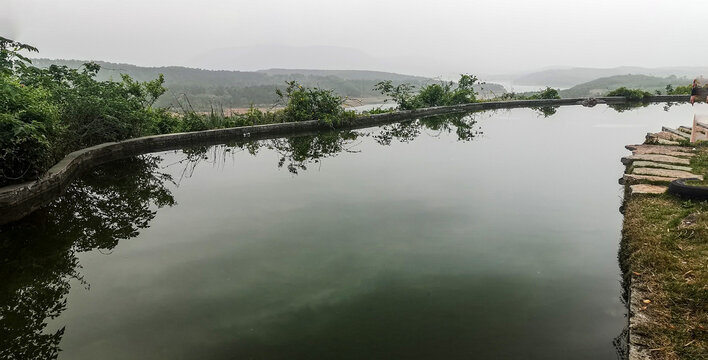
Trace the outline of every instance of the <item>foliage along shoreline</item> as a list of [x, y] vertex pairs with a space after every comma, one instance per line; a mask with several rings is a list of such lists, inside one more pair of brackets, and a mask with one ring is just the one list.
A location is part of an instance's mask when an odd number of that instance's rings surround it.
[[[0, 161], [0, 187], [39, 179], [53, 165], [71, 152], [100, 144], [148, 136], [291, 122], [301, 122], [315, 119], [331, 127], [358, 117], [395, 111], [509, 100], [560, 99], [558, 90], [550, 88], [532, 95], [506, 94], [493, 99], [479, 100], [475, 89], [480, 83], [476, 77], [462, 73], [458, 82], [438, 82], [417, 87], [407, 83], [395, 83], [390, 80], [375, 83], [373, 90], [396, 102], [396, 107], [386, 110], [379, 108], [358, 114], [343, 107], [347, 99], [328, 89], [304, 87], [294, 81], [287, 82], [284, 90], [276, 89], [275, 93], [282, 108], [266, 111], [253, 107], [241, 114], [233, 113], [226, 115], [222, 109], [213, 109], [206, 113], [196, 112], [187, 99], [179, 104], [181, 112], [175, 113], [154, 105], [157, 99], [166, 92], [164, 76], [160, 74], [156, 79], [140, 82], [123, 73], [120, 81], [100, 81], [96, 79], [100, 66], [94, 63], [85, 63], [81, 69], [52, 65], [47, 68], [35, 67], [21, 52], [38, 52], [33, 46], [0, 37]], [[535, 107], [544, 116], [551, 116], [556, 110], [553, 106]]]
[[[343, 104], [347, 99], [336, 94], [333, 90], [303, 87], [294, 81], [288, 82], [284, 91], [277, 89], [276, 94], [283, 108], [271, 111], [263, 111], [253, 107], [243, 114], [226, 114], [212, 108], [208, 115], [195, 112], [188, 100], [180, 104], [183, 113], [175, 114], [164, 108], [154, 107], [155, 101], [166, 92], [164, 75], [150, 81], [138, 82], [123, 73], [120, 81], [96, 81], [100, 66], [94, 63], [86, 63], [79, 69], [54, 65], [44, 68], [32, 66], [31, 61], [19, 52], [38, 52], [33, 46], [0, 37], [0, 161], [0, 187], [38, 179], [54, 164], [70, 152], [104, 143], [115, 142], [145, 136], [219, 129], [317, 119], [329, 125], [356, 118], [357, 114], [344, 109]], [[448, 82], [423, 86], [419, 94], [406, 94], [417, 103], [412, 107], [407, 103], [399, 103], [399, 109], [471, 103], [476, 101], [474, 88], [477, 78], [463, 74], [460, 85]], [[382, 86], [392, 86], [389, 80], [376, 85], [375, 89], [385, 95]], [[375, 109], [367, 114], [381, 113], [388, 110]], [[406, 85], [409, 93], [415, 86]]]

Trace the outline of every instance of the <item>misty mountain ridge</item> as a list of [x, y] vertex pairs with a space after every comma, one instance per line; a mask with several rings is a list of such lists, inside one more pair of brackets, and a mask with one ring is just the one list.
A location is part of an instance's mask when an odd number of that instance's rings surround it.
[[[425, 85], [440, 81], [435, 79], [380, 71], [352, 70], [284, 69], [273, 69], [256, 71], [208, 70], [177, 66], [155, 67], [145, 67], [128, 64], [121, 64], [102, 61], [94, 61], [102, 67], [97, 76], [97, 80], [120, 80], [120, 74], [126, 74], [138, 81], [148, 81], [156, 78], [162, 73], [165, 78], [165, 85], [169, 91], [157, 100], [156, 106], [178, 107], [181, 101], [187, 101], [197, 110], [209, 109], [213, 106], [234, 107], [244, 107], [253, 105], [273, 105], [279, 100], [275, 92], [276, 88], [285, 89], [287, 81], [296, 81], [304, 86], [321, 88], [334, 90], [339, 95], [364, 102], [381, 102], [384, 98], [381, 94], [373, 90], [375, 84], [384, 80], [392, 80], [395, 84], [408, 83], [418, 88]], [[34, 65], [40, 67], [47, 67], [53, 64], [76, 68], [81, 66], [87, 61], [37, 58], [32, 60]], [[496, 84], [479, 84], [474, 87], [483, 97], [490, 93], [499, 94], [504, 93], [504, 88]]]
[[554, 87], [568, 88], [591, 81], [596, 79], [622, 75], [644, 75], [658, 77], [668, 77], [672, 76], [690, 78], [691, 79], [703, 74], [708, 74], [708, 67], [682, 66], [649, 68], [633, 66], [623, 66], [611, 68], [591, 68], [587, 67], [561, 68], [551, 69], [529, 73], [512, 78], [514, 83], [520, 85], [542, 85]]
[[189, 64], [200, 68], [248, 71], [256, 71], [264, 69], [288, 68], [337, 70], [342, 69], [382, 69], [385, 65], [383, 61], [367, 54], [363, 51], [351, 48], [332, 46], [302, 46], [270, 45], [257, 45], [253, 46], [232, 47], [210, 50], [197, 55], [192, 58]]
[[300, 74], [310, 76], [335, 76], [347, 80], [363, 80], [386, 79], [393, 80], [408, 81], [413, 79], [421, 81], [430, 81], [433, 79], [425, 77], [412, 75], [406, 75], [381, 71], [361, 70], [333, 70], [311, 69], [299, 69], [273, 68], [271, 69], [259, 70], [255, 72], [273, 75], [285, 75]]
[[692, 79], [684, 77], [677, 77], [673, 75], [666, 77], [662, 77], [646, 75], [616, 75], [614, 76], [604, 77], [592, 80], [560, 91], [560, 95], [567, 98], [573, 97], [603, 96], [607, 93], [620, 87], [635, 88], [654, 93], [657, 91], [664, 93], [667, 85], [671, 85], [673, 87], [690, 85]]

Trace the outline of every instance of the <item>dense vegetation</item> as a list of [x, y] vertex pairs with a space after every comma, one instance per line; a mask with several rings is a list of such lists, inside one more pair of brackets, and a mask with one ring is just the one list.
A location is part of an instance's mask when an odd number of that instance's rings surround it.
[[224, 114], [213, 109], [207, 114], [196, 113], [188, 99], [179, 103], [183, 113], [175, 114], [153, 104], [166, 92], [164, 75], [160, 74], [153, 80], [137, 81], [125, 74], [120, 74], [120, 81], [100, 81], [96, 78], [101, 68], [97, 63], [87, 63], [77, 69], [66, 66], [52, 65], [46, 68], [35, 67], [20, 51], [38, 51], [34, 47], [0, 37], [0, 186], [37, 178], [62, 157], [71, 151], [101, 143], [148, 135], [270, 123], [319, 119], [329, 124], [354, 115], [343, 110], [344, 99], [330, 90], [304, 87], [293, 81], [289, 83], [285, 93], [278, 91], [276, 95], [285, 108], [271, 113], [252, 108], [244, 114]]
[[[144, 67], [133, 65], [96, 61], [102, 67], [95, 79], [103, 81], [120, 78], [123, 73], [138, 81], [149, 81], [164, 73], [165, 85], [170, 90], [156, 100], [155, 106], [180, 108], [177, 102], [189, 102], [195, 111], [210, 111], [211, 107], [230, 108], [249, 107], [252, 103], [258, 107], [266, 107], [277, 103], [279, 98], [273, 91], [277, 88], [282, 88], [286, 82], [295, 81], [305, 87], [314, 87], [330, 89], [347, 98], [373, 101], [381, 95], [372, 88], [379, 82], [385, 80], [391, 80], [394, 85], [408, 83], [421, 87], [434, 80], [428, 78], [376, 71], [346, 70], [271, 69], [252, 72], [245, 71], [207, 70], [174, 66], [166, 67]], [[43, 69], [53, 65], [64, 65], [70, 68], [80, 68], [84, 62], [76, 60], [64, 60], [34, 59], [32, 64]], [[504, 88], [497, 84], [476, 84], [474, 90], [481, 94], [504, 93]]]
[[161, 129], [174, 122], [174, 118], [163, 109], [155, 109], [151, 106], [157, 98], [165, 92], [162, 77], [146, 82], [137, 82], [125, 75], [118, 81], [99, 82], [94, 79], [99, 69], [99, 65], [88, 63], [81, 69], [54, 66], [44, 69], [31, 66], [28, 59], [19, 54], [21, 50], [38, 51], [33, 47], [0, 37], [0, 185], [35, 178], [42, 174], [49, 166], [70, 151], [108, 141], [117, 141], [146, 134], [159, 133]]
[[600, 78], [571, 87], [571, 88], [560, 91], [560, 95], [565, 98], [574, 97], [602, 96], [608, 92], [615, 90], [622, 87], [640, 89], [653, 93], [665, 91], [667, 83], [673, 88], [678, 87], [682, 87], [691, 83], [691, 80], [674, 76], [662, 77], [643, 75], [617, 75], [613, 76]]
[[652, 96], [652, 94], [648, 92], [644, 91], [640, 89], [629, 89], [625, 87], [621, 87], [612, 91], [608, 92], [606, 96], [620, 96], [624, 97], [629, 101], [640, 101], [647, 97]]
[[506, 100], [529, 100], [552, 99], [560, 99], [559, 90], [548, 87], [541, 91], [537, 92], [521, 93], [517, 93], [513, 92], [505, 93], [498, 97], [490, 100], [496, 101], [499, 100], [503, 101]]
[[665, 86], [665, 91], [666, 95], [691, 95], [692, 85], [678, 86], [675, 88], [670, 84]]
[[476, 77], [466, 74], [462, 74], [458, 82], [444, 82], [429, 84], [424, 86], [416, 93], [414, 93], [415, 85], [406, 83], [395, 85], [389, 80], [383, 81], [376, 84], [374, 89], [378, 91], [383, 95], [393, 100], [401, 110], [407, 110], [419, 108], [465, 104], [476, 102], [476, 93], [474, 87], [478, 80]]
[[[523, 85], [531, 85], [546, 84], [553, 87], [559, 87], [568, 88], [602, 78], [606, 78], [611, 79], [617, 76], [625, 76], [633, 74], [643, 76], [648, 76], [654, 79], [668, 79], [671, 84], [675, 79], [686, 78], [692, 78], [700, 74], [704, 74], [708, 73], [708, 67], [703, 66], [687, 67], [678, 66], [657, 68], [648, 68], [628, 66], [608, 68], [583, 68], [579, 67], [550, 69], [531, 73], [520, 76], [497, 76], [497, 78], [512, 80], [514, 84]], [[662, 81], [656, 81], [653, 86], [660, 88], [662, 85]], [[638, 86], [635, 84], [625, 84], [628, 86]], [[647, 80], [653, 81], [647, 77]]]

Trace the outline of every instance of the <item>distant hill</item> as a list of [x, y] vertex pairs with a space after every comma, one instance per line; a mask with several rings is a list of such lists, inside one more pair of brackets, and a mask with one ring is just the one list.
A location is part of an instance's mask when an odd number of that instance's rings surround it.
[[271, 75], [290, 75], [297, 74], [309, 76], [334, 76], [346, 80], [371, 80], [388, 79], [394, 81], [430, 81], [430, 78], [377, 71], [355, 70], [325, 70], [303, 69], [268, 69], [264, 70], [259, 70], [256, 72]]
[[383, 60], [357, 49], [337, 46], [294, 46], [271, 44], [273, 45], [263, 45], [226, 47], [195, 54], [189, 65], [197, 65], [212, 69], [256, 71], [261, 69], [276, 68], [323, 69], [385, 69], [386, 64]]
[[[153, 80], [161, 73], [165, 76], [165, 85], [170, 91], [158, 99], [157, 106], [177, 106], [177, 97], [182, 98], [185, 93], [190, 103], [196, 110], [206, 110], [213, 106], [226, 108], [243, 107], [251, 105], [273, 105], [278, 99], [274, 92], [276, 88], [284, 88], [286, 81], [297, 81], [304, 86], [331, 89], [343, 96], [358, 99], [382, 98], [380, 94], [371, 90], [378, 81], [391, 80], [395, 83], [410, 83], [418, 87], [436, 81], [435, 79], [385, 72], [357, 70], [317, 70], [295, 69], [276, 69], [253, 71], [208, 70], [176, 66], [160, 67], [143, 67], [134, 65], [95, 61], [102, 67], [97, 79], [104, 80], [119, 80], [122, 73], [127, 74], [139, 81]], [[77, 68], [87, 61], [75, 60], [33, 59], [33, 65], [46, 68], [52, 64], [63, 65], [73, 68]], [[504, 89], [498, 84], [479, 85], [476, 91], [492, 91], [503, 94]]]
[[614, 68], [568, 68], [550, 69], [514, 77], [513, 82], [519, 85], [540, 85], [565, 88], [591, 81], [595, 79], [623, 75], [637, 74], [658, 77], [668, 77], [672, 75], [679, 77], [693, 78], [703, 74], [708, 75], [708, 67], [670, 67], [654, 68], [632, 67], [616, 67]]
[[622, 87], [642, 89], [653, 93], [657, 90], [664, 92], [666, 85], [671, 85], [674, 87], [681, 85], [690, 85], [691, 80], [687, 78], [679, 78], [675, 76], [662, 77], [643, 75], [617, 75], [615, 76], [604, 77], [583, 83], [564, 90], [559, 91], [562, 97], [574, 97], [601, 96], [612, 90]]

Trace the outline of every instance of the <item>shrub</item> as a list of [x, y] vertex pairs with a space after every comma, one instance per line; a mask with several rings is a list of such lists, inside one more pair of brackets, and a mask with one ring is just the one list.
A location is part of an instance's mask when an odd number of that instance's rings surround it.
[[398, 106], [399, 109], [406, 110], [415, 108], [415, 99], [413, 92], [415, 86], [405, 83], [394, 86], [391, 80], [388, 80], [377, 83], [373, 88], [374, 91], [377, 91], [386, 96], [391, 98]]
[[199, 131], [208, 130], [209, 128], [204, 118], [205, 117], [200, 115], [193, 112], [183, 114], [180, 126], [180, 130], [184, 132]]
[[414, 86], [407, 84], [403, 84], [395, 86], [390, 80], [380, 82], [375, 85], [374, 90], [378, 91], [382, 94], [390, 98], [398, 104], [398, 108], [404, 110], [427, 107], [444, 106], [472, 103], [476, 101], [476, 94], [473, 88], [478, 79], [476, 77], [463, 73], [457, 83], [451, 82], [441, 82], [437, 84], [431, 84], [423, 87], [417, 94], [413, 94]]
[[98, 64], [88, 63], [80, 69], [71, 69], [65, 66], [51, 66], [47, 69], [34, 68], [28, 58], [18, 54], [20, 50], [37, 51], [33, 47], [0, 37], [0, 185], [24, 181], [40, 176], [51, 164], [67, 153], [83, 147], [95, 145], [102, 142], [123, 140], [132, 137], [173, 131], [176, 123], [166, 111], [151, 107], [155, 100], [166, 91], [163, 76], [149, 82], [137, 82], [127, 76], [122, 76], [121, 81], [98, 81], [94, 78], [100, 69]]
[[275, 91], [281, 100], [286, 100], [286, 105], [283, 113], [288, 121], [296, 121], [319, 120], [331, 124], [342, 120], [353, 115], [344, 110], [343, 106], [345, 99], [340, 96], [335, 94], [333, 90], [328, 90], [316, 88], [305, 88], [294, 81], [289, 81], [284, 95], [279, 89]]
[[0, 74], [0, 187], [10, 183], [36, 177], [42, 174], [57, 159], [57, 148], [52, 144], [61, 133], [58, 123], [58, 110], [49, 100], [49, 94], [41, 88], [32, 88], [24, 86], [9, 76]]
[[165, 79], [161, 76], [151, 82], [137, 82], [123, 74], [121, 81], [97, 81], [95, 77], [100, 69], [99, 64], [87, 63], [80, 69], [72, 69], [65, 66], [52, 65], [47, 69], [28, 67], [20, 71], [20, 81], [28, 86], [45, 88], [50, 91], [54, 103], [59, 106], [62, 123], [67, 127], [67, 137], [65, 141], [75, 148], [83, 147], [111, 141], [118, 141], [134, 137], [151, 134], [155, 130], [153, 126], [154, 114], [150, 112], [150, 107], [155, 100], [167, 90], [162, 85]]
[[610, 92], [605, 96], [621, 96], [625, 97], [629, 101], [642, 101], [643, 99], [652, 95], [651, 93], [638, 89], [629, 89], [625, 87], [621, 87]]
[[692, 86], [690, 85], [682, 86], [678, 86], [674, 89], [671, 85], [667, 85], [666, 87], [666, 91], [667, 95], [690, 95], [692, 91]]
[[561, 98], [559, 94], [558, 90], [548, 87], [546, 89], [536, 94], [529, 96], [528, 99], [559, 99]]
[[396, 110], [393, 108], [387, 108], [385, 109], [381, 107], [377, 107], [372, 109], [364, 111], [363, 113], [369, 115], [381, 114], [394, 112]]

